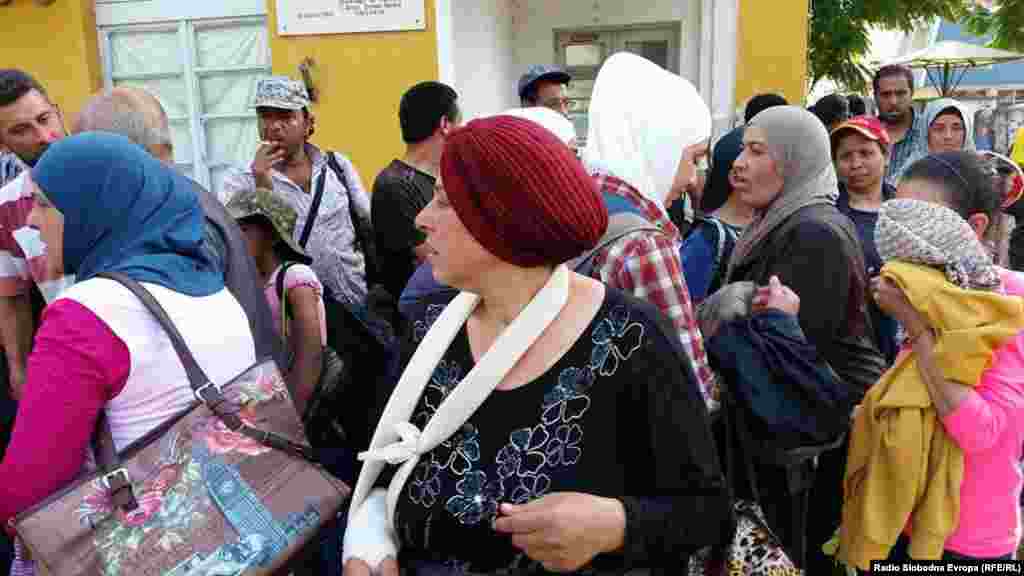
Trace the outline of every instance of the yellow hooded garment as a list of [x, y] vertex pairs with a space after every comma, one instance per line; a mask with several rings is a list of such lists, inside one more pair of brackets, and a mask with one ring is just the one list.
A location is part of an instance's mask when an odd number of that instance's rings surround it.
[[[928, 389], [918, 369], [914, 353], [904, 354], [867, 394], [853, 424], [844, 483], [844, 499], [840, 540], [839, 559], [867, 571], [872, 560], [884, 560], [910, 519], [913, 529], [909, 553], [913, 559], [936, 560], [941, 557], [946, 540], [956, 528], [959, 517], [959, 494], [963, 471], [963, 452], [947, 435], [936, 415]], [[1024, 328], [1024, 300], [991, 292], [960, 289], [948, 281], [940, 270], [893, 261], [883, 267], [882, 276], [895, 282], [938, 335], [933, 356], [946, 379], [973, 387], [977, 385], [983, 372], [990, 366], [994, 351]]]

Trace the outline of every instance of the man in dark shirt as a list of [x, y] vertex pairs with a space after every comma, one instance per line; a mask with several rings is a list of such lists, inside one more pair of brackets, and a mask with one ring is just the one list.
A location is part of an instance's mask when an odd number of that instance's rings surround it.
[[407, 146], [404, 158], [396, 159], [379, 174], [374, 182], [371, 200], [371, 214], [382, 281], [388, 292], [397, 299], [422, 258], [421, 250], [424, 236], [415, 225], [416, 215], [431, 201], [445, 137], [461, 121], [456, 92], [449, 86], [436, 82], [423, 82], [412, 87], [401, 97], [399, 116], [403, 139]]

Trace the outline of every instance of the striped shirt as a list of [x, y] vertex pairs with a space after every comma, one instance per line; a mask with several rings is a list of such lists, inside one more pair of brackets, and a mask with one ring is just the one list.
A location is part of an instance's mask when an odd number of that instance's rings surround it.
[[62, 270], [58, 270], [48, 265], [46, 247], [37, 230], [28, 226], [28, 217], [34, 205], [27, 179], [27, 170], [0, 188], [0, 298], [27, 294], [32, 282], [37, 285], [47, 302], [52, 301], [65, 288], [71, 284], [72, 277], [64, 275]]
[[5, 185], [19, 175], [26, 167], [22, 161], [15, 155], [9, 152], [0, 152], [0, 187]]
[[679, 257], [679, 247], [682, 240], [677, 228], [657, 206], [625, 182], [613, 176], [599, 172], [594, 175], [599, 191], [625, 198], [640, 208], [644, 216], [662, 230], [663, 234], [653, 233], [635, 234], [612, 243], [598, 252], [594, 258], [594, 276], [610, 287], [616, 288], [657, 306], [674, 325], [706, 401], [712, 407], [714, 377], [709, 364], [699, 326], [695, 315]]
[[890, 159], [885, 176], [885, 182], [895, 187], [898, 183], [899, 178], [908, 162], [919, 156], [927, 154], [927, 136], [924, 127], [924, 116], [911, 109], [913, 120], [903, 139], [891, 145]]

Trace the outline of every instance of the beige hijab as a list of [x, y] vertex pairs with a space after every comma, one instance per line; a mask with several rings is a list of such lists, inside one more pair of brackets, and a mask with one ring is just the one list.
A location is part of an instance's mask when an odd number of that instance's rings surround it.
[[834, 204], [838, 195], [838, 182], [832, 161], [829, 135], [819, 119], [801, 107], [781, 106], [767, 109], [754, 117], [748, 126], [761, 128], [765, 135], [769, 153], [780, 170], [784, 183], [782, 191], [772, 204], [758, 214], [739, 239], [730, 259], [728, 277], [732, 278], [734, 271], [756, 258], [757, 249], [762, 242], [787, 219], [802, 208], [817, 204]]

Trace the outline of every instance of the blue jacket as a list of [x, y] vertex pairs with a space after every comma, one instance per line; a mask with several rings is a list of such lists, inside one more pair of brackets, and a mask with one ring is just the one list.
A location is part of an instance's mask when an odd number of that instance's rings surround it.
[[707, 352], [739, 403], [750, 411], [763, 428], [761, 432], [772, 435], [787, 448], [830, 441], [849, 428], [849, 416], [855, 395], [807, 341], [795, 316], [771, 309], [746, 318], [723, 324], [707, 343]]

